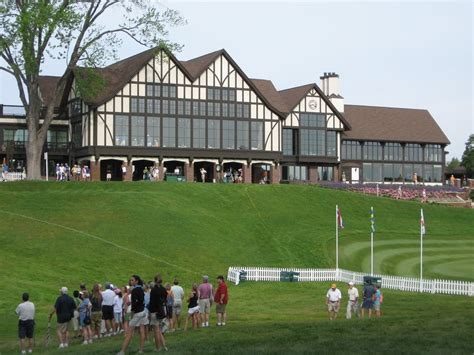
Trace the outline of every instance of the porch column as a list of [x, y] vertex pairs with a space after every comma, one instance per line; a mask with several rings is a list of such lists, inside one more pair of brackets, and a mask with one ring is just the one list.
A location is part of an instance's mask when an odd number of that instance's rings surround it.
[[319, 180], [317, 166], [309, 166], [309, 183], [312, 184], [317, 184]]
[[243, 183], [248, 183], [248, 184], [252, 183], [252, 179], [251, 174], [252, 171], [251, 166], [250, 164], [246, 165], [244, 163], [242, 167]]
[[90, 162], [90, 169], [91, 181], [99, 181], [101, 180], [100, 173], [100, 161], [96, 160], [97, 161]]
[[338, 182], [341, 181], [340, 171], [340, 167], [338, 166], [334, 166], [333, 175], [334, 173], [333, 180], [334, 182]]
[[131, 161], [129, 161], [125, 164], [124, 162], [125, 169], [126, 167], [126, 172], [123, 176], [123, 181], [132, 181], [133, 173], [133, 165]]
[[191, 160], [189, 163], [185, 163], [184, 170], [185, 170], [184, 174], [186, 179], [186, 182], [194, 182], [194, 164]]
[[281, 179], [281, 165], [277, 164], [279, 165], [272, 166], [271, 171], [271, 183], [274, 184], [279, 184]]

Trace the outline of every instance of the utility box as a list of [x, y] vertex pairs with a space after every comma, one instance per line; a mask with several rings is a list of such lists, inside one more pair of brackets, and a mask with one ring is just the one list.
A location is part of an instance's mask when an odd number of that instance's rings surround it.
[[285, 282], [297, 282], [299, 279], [299, 273], [291, 271], [281, 271], [280, 274], [280, 281]]
[[381, 277], [367, 276], [365, 276], [363, 277], [364, 285], [369, 285], [376, 286], [379, 288], [381, 287], [382, 279]]

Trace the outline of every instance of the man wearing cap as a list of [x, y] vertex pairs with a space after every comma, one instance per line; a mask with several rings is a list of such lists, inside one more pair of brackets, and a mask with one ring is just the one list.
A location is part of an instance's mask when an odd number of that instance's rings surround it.
[[198, 297], [199, 311], [201, 318], [201, 327], [209, 327], [209, 316], [211, 303], [213, 299], [213, 289], [212, 285], [208, 282], [209, 278], [206, 274], [203, 277], [203, 281], [198, 287]]
[[55, 303], [54, 307], [48, 318], [49, 323], [54, 313], [56, 313], [57, 317], [57, 332], [58, 338], [60, 343], [59, 348], [63, 348], [68, 347], [68, 336], [69, 338], [68, 329], [69, 325], [73, 317], [76, 305], [72, 297], [69, 296], [67, 287], [62, 287], [60, 290], [61, 295], [57, 299]]
[[340, 300], [343, 298], [339, 289], [337, 289], [337, 284], [333, 283], [327, 293], [326, 303], [328, 308], [328, 315], [330, 320], [336, 320], [340, 305]]
[[114, 313], [113, 308], [115, 297], [115, 293], [112, 289], [113, 284], [107, 283], [105, 285], [106, 290], [102, 292], [102, 318], [105, 322], [106, 336], [111, 336], [113, 333], [113, 326], [112, 322], [114, 318]]
[[16, 309], [16, 313], [19, 318], [18, 331], [20, 342], [20, 349], [22, 354], [26, 354], [26, 343], [25, 339], [28, 338], [28, 352], [32, 354], [34, 341], [33, 342], [34, 330], [35, 307], [33, 303], [29, 301], [29, 293], [23, 293], [22, 298], [22, 303], [18, 305]]
[[218, 326], [226, 326], [226, 306], [228, 302], [228, 291], [227, 286], [222, 275], [217, 276], [218, 285], [214, 299], [216, 303], [217, 323]]
[[358, 308], [358, 300], [359, 296], [358, 289], [354, 287], [354, 283], [352, 281], [348, 283], [349, 288], [348, 291], [348, 296], [349, 298], [347, 306], [346, 319], [351, 319], [352, 313], [357, 314]]

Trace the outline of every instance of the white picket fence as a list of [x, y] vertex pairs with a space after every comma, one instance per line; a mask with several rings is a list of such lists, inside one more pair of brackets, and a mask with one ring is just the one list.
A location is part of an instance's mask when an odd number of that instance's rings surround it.
[[7, 173], [2, 173], [2, 181], [17, 181], [26, 179], [26, 175], [21, 172], [9, 172]]
[[[246, 272], [246, 280], [251, 281], [281, 281], [281, 271], [290, 271], [298, 273], [298, 282], [334, 281], [347, 282], [352, 281], [356, 284], [363, 284], [363, 277], [367, 275], [363, 273], [340, 269], [311, 269], [289, 268], [239, 267], [229, 267], [227, 279], [237, 285], [241, 282], [241, 272]], [[461, 295], [474, 296], [474, 282], [432, 279], [423, 279], [404, 277], [375, 274], [373, 276], [382, 278], [382, 288], [406, 291]]]

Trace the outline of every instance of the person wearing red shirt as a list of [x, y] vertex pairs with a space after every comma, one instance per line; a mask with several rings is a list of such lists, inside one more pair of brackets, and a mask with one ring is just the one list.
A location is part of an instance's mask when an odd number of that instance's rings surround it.
[[228, 291], [227, 286], [222, 275], [217, 276], [218, 286], [214, 298], [215, 303], [216, 301], [216, 310], [218, 321], [217, 326], [226, 326], [226, 306], [228, 302]]

